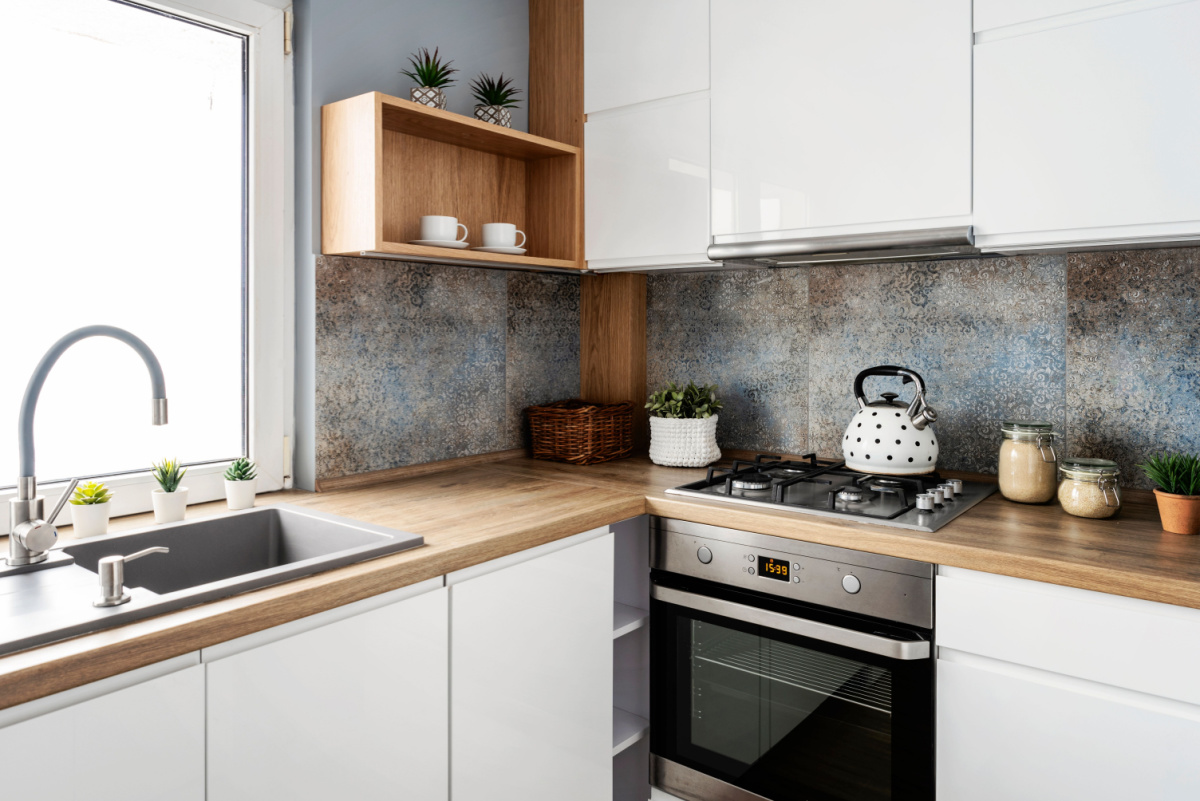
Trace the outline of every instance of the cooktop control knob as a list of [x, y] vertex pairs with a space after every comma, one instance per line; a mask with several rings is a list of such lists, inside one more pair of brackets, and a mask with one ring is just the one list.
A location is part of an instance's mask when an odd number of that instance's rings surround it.
[[861, 581], [855, 576], [851, 574], [848, 574], [843, 577], [842, 582], [843, 589], [848, 593], [855, 594], [859, 592], [861, 588]]
[[697, 557], [702, 564], [710, 564], [713, 558], [713, 555], [710, 549], [706, 546], [701, 546], [697, 552]]

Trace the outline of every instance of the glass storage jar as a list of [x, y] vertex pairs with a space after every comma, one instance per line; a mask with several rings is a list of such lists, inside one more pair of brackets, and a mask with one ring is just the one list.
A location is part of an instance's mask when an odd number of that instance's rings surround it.
[[1058, 498], [1064, 510], [1072, 515], [1089, 518], [1109, 518], [1119, 510], [1121, 503], [1121, 495], [1118, 483], [1120, 472], [1116, 463], [1110, 460], [1087, 458], [1063, 459], [1060, 470], [1062, 479], [1058, 492]]
[[1044, 503], [1053, 499], [1058, 485], [1058, 466], [1054, 443], [1056, 436], [1051, 423], [1036, 421], [1003, 421], [1002, 426], [1002, 440], [999, 457], [999, 487], [1002, 495], [1009, 500], [1024, 503]]

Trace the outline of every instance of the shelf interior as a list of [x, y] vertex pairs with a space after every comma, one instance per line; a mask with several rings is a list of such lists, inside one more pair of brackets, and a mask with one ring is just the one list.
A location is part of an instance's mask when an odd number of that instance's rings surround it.
[[647, 610], [617, 602], [614, 603], [613, 624], [613, 638], [615, 639], [644, 626], [648, 620], [650, 614]]
[[533, 160], [579, 154], [578, 148], [538, 136], [480, 121], [473, 118], [386, 95], [381, 95], [382, 127], [386, 131], [408, 134], [420, 138], [498, 155], [524, 160]]
[[613, 756], [617, 755], [643, 738], [649, 729], [649, 722], [644, 718], [614, 706], [613, 711]]

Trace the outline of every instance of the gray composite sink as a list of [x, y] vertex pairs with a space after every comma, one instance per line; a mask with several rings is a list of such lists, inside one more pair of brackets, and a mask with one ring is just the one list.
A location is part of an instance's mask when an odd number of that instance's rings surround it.
[[[423, 545], [422, 536], [287, 505], [278, 505], [69, 543], [56, 556], [58, 566], [0, 577], [0, 654], [6, 653], [97, 630]], [[96, 609], [91, 603], [101, 595], [96, 564], [105, 556], [126, 555], [155, 546], [169, 547], [170, 553], [149, 555], [125, 565], [125, 585], [133, 599], [125, 605]]]

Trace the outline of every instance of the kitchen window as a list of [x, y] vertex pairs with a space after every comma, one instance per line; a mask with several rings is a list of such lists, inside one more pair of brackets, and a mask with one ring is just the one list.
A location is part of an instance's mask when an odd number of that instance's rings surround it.
[[70, 348], [51, 372], [38, 404], [35, 427], [40, 487], [52, 502], [70, 476], [103, 477], [115, 493], [114, 515], [149, 510], [149, 461], [177, 457], [190, 466], [186, 482], [191, 503], [223, 498], [221, 473], [232, 458], [247, 455], [259, 464], [259, 491], [279, 489], [290, 475], [284, 439], [291, 429], [292, 333], [291, 209], [292, 121], [291, 64], [284, 52], [285, 11], [268, 0], [200, 0], [138, 4], [118, 0], [57, 0], [7, 4], [0, 59], [11, 123], [0, 130], [6, 228], [5, 313], [0, 316], [0, 336], [6, 352], [0, 379], [0, 497], [10, 498], [16, 477], [16, 420], [25, 383], [48, 346], [82, 324], [106, 324], [124, 327], [148, 343], [162, 362], [170, 405], [170, 425], [150, 426], [146, 371], [134, 351], [109, 338], [90, 338]]

